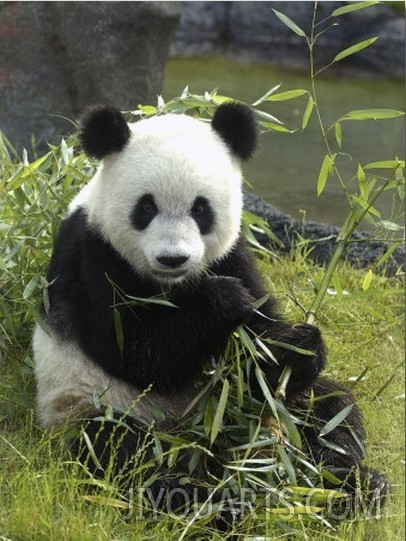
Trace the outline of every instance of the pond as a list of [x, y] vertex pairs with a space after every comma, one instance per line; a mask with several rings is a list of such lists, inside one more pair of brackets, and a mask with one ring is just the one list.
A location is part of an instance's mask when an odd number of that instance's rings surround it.
[[[339, 183], [333, 178], [329, 178], [325, 191], [317, 199], [316, 184], [320, 168], [326, 149], [314, 113], [305, 132], [300, 129], [308, 97], [304, 96], [287, 102], [269, 102], [262, 107], [283, 122], [286, 127], [297, 131], [288, 134], [276, 132], [268, 133], [261, 136], [258, 150], [253, 159], [244, 168], [246, 178], [252, 186], [253, 191], [282, 211], [296, 218], [326, 222], [340, 226], [348, 212], [348, 205]], [[171, 59], [166, 66], [163, 96], [166, 101], [180, 95], [185, 86], [189, 85], [189, 92], [199, 94], [218, 88], [218, 93], [252, 103], [277, 84], [282, 83], [281, 91], [299, 88], [310, 89], [310, 82], [307, 73], [276, 68], [268, 66], [233, 61], [223, 58], [201, 59]], [[324, 123], [328, 127], [335, 120], [352, 110], [374, 108], [387, 108], [404, 110], [405, 100], [404, 83], [399, 79], [386, 79], [364, 78], [360, 79], [324, 76], [317, 78], [317, 90]], [[338, 161], [341, 174], [347, 182], [352, 178], [359, 163], [399, 158], [405, 159], [405, 117], [392, 120], [349, 122], [342, 123], [343, 135], [343, 154]], [[382, 214], [382, 218], [403, 221], [399, 214], [399, 204], [394, 211], [392, 195], [388, 193], [376, 206]]]

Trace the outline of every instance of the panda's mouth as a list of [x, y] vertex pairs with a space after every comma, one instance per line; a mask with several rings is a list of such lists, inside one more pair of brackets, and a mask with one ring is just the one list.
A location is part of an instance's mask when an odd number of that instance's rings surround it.
[[173, 271], [154, 271], [153, 274], [154, 278], [158, 280], [159, 281], [174, 281], [183, 279], [183, 277], [187, 274], [187, 270], [180, 270], [176, 271], [172, 270]]

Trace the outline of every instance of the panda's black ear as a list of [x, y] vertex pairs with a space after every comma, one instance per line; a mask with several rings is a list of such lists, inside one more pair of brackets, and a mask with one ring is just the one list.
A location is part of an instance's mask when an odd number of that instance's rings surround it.
[[128, 124], [121, 112], [110, 106], [96, 106], [89, 109], [83, 116], [81, 120], [81, 127], [80, 138], [83, 148], [87, 155], [95, 158], [100, 159], [111, 153], [121, 151], [127, 143], [131, 134]]
[[257, 145], [258, 135], [258, 125], [254, 117], [252, 110], [246, 105], [234, 102], [227, 102], [218, 107], [212, 119], [212, 127], [229, 147], [234, 154], [244, 160], [250, 158]]

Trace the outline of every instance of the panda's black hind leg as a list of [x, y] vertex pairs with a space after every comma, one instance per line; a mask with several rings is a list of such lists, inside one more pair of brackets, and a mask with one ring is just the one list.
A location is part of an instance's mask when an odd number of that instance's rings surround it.
[[69, 439], [69, 447], [71, 452], [81, 463], [85, 465], [92, 474], [98, 477], [104, 477], [110, 472], [113, 476], [122, 477], [131, 470], [135, 470], [141, 458], [146, 462], [152, 459], [151, 443], [148, 439], [148, 433], [140, 428], [132, 417], [113, 412], [102, 411], [94, 413], [76, 425], [74, 432], [74, 437]]
[[[356, 467], [348, 468], [338, 467], [326, 465], [325, 469], [336, 478], [340, 481], [339, 489], [345, 491], [352, 496], [356, 496], [355, 504], [360, 506], [366, 503], [374, 505], [384, 505], [388, 491], [387, 483], [384, 476], [374, 469], [366, 467], [362, 465]], [[324, 480], [324, 488], [337, 489], [337, 484], [328, 480]]]
[[[303, 437], [314, 462], [322, 465], [323, 469], [330, 473], [339, 483], [325, 479], [323, 484], [327, 488], [333, 488], [346, 492], [352, 501], [352, 506], [367, 503], [380, 505], [384, 503], [387, 493], [387, 483], [385, 477], [374, 469], [367, 468], [363, 463], [365, 452], [365, 433], [361, 413], [352, 395], [349, 390], [335, 382], [320, 378], [313, 384], [314, 401], [311, 408], [309, 405], [311, 397], [311, 389], [290, 398], [287, 405], [290, 410], [306, 421], [303, 431]], [[331, 430], [326, 430], [326, 425], [345, 409], [348, 414]]]
[[[207, 490], [202, 483], [193, 484], [181, 482], [186, 469], [185, 464], [190, 458], [186, 449], [184, 453], [179, 452], [176, 465], [170, 469], [165, 458], [160, 466], [154, 451], [154, 437], [147, 425], [139, 423], [131, 416], [109, 411], [95, 414], [82, 421], [76, 428], [75, 435], [69, 442], [70, 451], [87, 469], [96, 478], [108, 480], [116, 485], [118, 489], [124, 492], [130, 490], [134, 496], [139, 489], [148, 502], [148, 510], [159, 510], [174, 513], [182, 513], [192, 505], [207, 498]], [[169, 447], [163, 440], [161, 443], [164, 453]]]

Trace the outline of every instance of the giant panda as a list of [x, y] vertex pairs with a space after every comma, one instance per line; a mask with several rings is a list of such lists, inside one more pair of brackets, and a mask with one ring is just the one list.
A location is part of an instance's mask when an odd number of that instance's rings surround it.
[[[44, 428], [82, 427], [91, 443], [91, 453], [79, 436], [70, 439], [71, 451], [99, 471], [105, 468], [114, 454], [114, 471], [118, 473], [136, 467], [137, 460], [151, 460], [147, 438], [148, 422], [153, 422], [156, 407], [165, 412], [165, 428], [174, 425], [198, 392], [196, 385], [205, 366], [222, 355], [235, 328], [244, 324], [249, 331], [279, 342], [270, 347], [273, 359], [258, 361], [270, 388], [274, 390], [286, 364], [293, 370], [287, 389], [286, 406], [297, 415], [307, 412], [310, 395], [324, 398], [313, 402], [312, 423], [304, 423], [302, 430], [310, 456], [342, 482], [343, 489], [355, 492], [357, 485], [384, 496], [386, 489], [385, 477], [363, 465], [364, 430], [360, 413], [355, 404], [345, 421], [328, 435], [345, 453], [321, 445], [318, 440], [319, 429], [354, 400], [349, 392], [336, 383], [318, 377], [326, 363], [326, 352], [319, 329], [306, 323], [292, 324], [282, 319], [275, 299], [266, 291], [255, 263], [241, 233], [242, 193], [242, 164], [256, 148], [258, 129], [250, 107], [231, 101], [218, 106], [210, 123], [182, 114], [158, 115], [129, 124], [117, 109], [100, 105], [87, 111], [82, 120], [81, 141], [86, 154], [101, 161], [94, 176], [71, 203], [56, 240], [49, 270], [41, 323], [36, 326], [33, 339], [38, 413]], [[176, 472], [161, 472], [154, 484], [156, 490], [179, 486]], [[250, 383], [256, 397], [265, 400], [254, 377]], [[164, 299], [168, 302], [129, 303], [128, 299]], [[281, 342], [312, 352], [311, 356], [283, 347]], [[267, 297], [259, 312], [253, 303]], [[147, 449], [140, 459], [139, 446]]]

